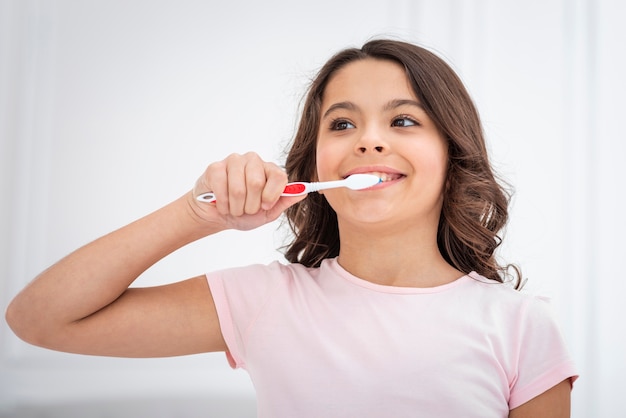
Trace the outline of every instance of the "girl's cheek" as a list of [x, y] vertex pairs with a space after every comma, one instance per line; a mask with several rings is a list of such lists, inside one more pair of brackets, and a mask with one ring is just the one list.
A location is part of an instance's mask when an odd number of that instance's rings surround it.
[[319, 178], [319, 180], [324, 180], [325, 174], [332, 172], [332, 170], [335, 160], [339, 156], [337, 152], [333, 152], [329, 147], [324, 147], [322, 143], [322, 146], [318, 146], [316, 154], [316, 161], [317, 175]]

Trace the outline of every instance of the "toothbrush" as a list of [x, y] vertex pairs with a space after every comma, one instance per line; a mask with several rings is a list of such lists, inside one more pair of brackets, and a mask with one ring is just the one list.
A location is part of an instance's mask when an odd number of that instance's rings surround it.
[[[380, 177], [372, 174], [353, 174], [342, 180], [329, 181], [323, 182], [295, 182], [287, 184], [281, 196], [298, 196], [318, 191], [334, 188], [345, 187], [354, 190], [364, 189], [376, 185], [382, 181]], [[213, 192], [208, 192], [197, 196], [196, 199], [202, 202], [209, 203], [215, 202], [216, 198]]]

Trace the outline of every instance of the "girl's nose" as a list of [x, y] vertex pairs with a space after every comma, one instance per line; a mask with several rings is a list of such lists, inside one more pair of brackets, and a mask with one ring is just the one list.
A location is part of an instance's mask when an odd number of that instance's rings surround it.
[[375, 153], [381, 154], [386, 152], [389, 148], [387, 143], [384, 138], [384, 136], [380, 129], [375, 127], [370, 127], [369, 129], [365, 130], [362, 134], [358, 139], [355, 145], [355, 151], [360, 154]]
[[386, 148], [381, 145], [377, 146], [375, 146], [370, 149], [370, 148], [363, 146], [358, 147], [358, 151], [363, 154], [370, 152], [370, 150], [379, 153], [383, 153], [383, 152], [385, 149]]

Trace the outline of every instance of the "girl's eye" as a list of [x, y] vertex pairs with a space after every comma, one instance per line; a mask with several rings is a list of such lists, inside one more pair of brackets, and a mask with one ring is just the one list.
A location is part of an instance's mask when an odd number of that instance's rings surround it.
[[408, 117], [404, 116], [396, 118], [392, 122], [392, 126], [397, 127], [402, 127], [415, 126], [419, 125], [418, 122]]
[[332, 121], [331, 126], [331, 130], [341, 130], [352, 129], [356, 127], [351, 123], [345, 120], [339, 119], [341, 120], [336, 120]]

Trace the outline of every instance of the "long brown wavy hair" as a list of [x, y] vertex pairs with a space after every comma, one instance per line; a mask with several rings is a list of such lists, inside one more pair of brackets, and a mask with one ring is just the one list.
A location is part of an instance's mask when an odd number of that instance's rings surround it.
[[[288, 153], [285, 166], [290, 180], [316, 179], [316, 150], [322, 100], [325, 89], [331, 77], [348, 63], [369, 58], [393, 61], [403, 66], [413, 91], [431, 119], [447, 140], [449, 160], [447, 178], [437, 236], [439, 250], [448, 263], [464, 273], [475, 271], [487, 278], [504, 283], [512, 269], [516, 278], [516, 287], [520, 287], [520, 271], [515, 265], [500, 266], [494, 252], [503, 240], [499, 234], [507, 222], [510, 194], [497, 178], [490, 164], [479, 115], [462, 82], [453, 70], [442, 59], [422, 47], [396, 40], [371, 40], [361, 48], [348, 48], [334, 55], [321, 69], [310, 85], [295, 138]], [[286, 248], [285, 256], [288, 261], [316, 268], [325, 259], [339, 255], [340, 241], [336, 214], [322, 194], [314, 194], [286, 210], [286, 218], [295, 238]]]

